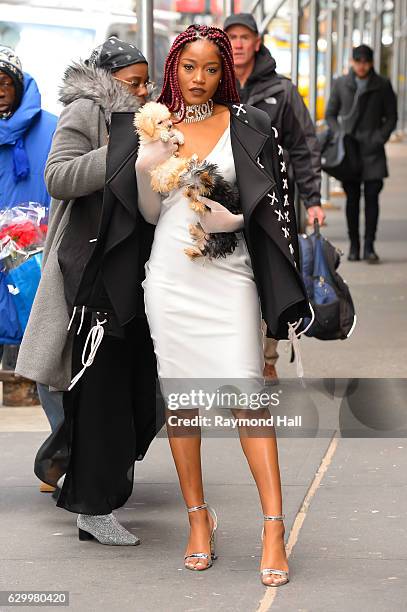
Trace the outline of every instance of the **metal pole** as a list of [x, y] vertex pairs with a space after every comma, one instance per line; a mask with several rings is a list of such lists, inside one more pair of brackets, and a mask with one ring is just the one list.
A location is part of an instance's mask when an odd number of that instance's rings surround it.
[[[326, 25], [327, 46], [326, 53], [326, 70], [325, 93], [325, 100], [327, 105], [330, 96], [332, 83], [332, 47], [333, 19], [333, 11], [332, 6], [329, 2], [327, 10]], [[326, 206], [330, 204], [330, 180], [328, 175], [322, 171], [321, 196], [322, 204]]]
[[362, 44], [364, 41], [364, 33], [365, 13], [365, 6], [363, 2], [359, 10], [358, 21], [358, 28], [360, 36], [359, 44]]
[[317, 85], [317, 66], [318, 44], [318, 12], [319, 4], [318, 0], [310, 0], [309, 8], [310, 12], [310, 21], [309, 62], [310, 66], [309, 85], [309, 110], [314, 123], [316, 122]]
[[399, 96], [399, 108], [400, 126], [400, 130], [404, 132], [405, 126], [406, 85], [407, 69], [407, 64], [406, 60], [407, 46], [406, 30], [405, 29], [407, 17], [407, 6], [404, 0], [402, 3], [401, 19], [402, 31], [402, 37], [400, 43], [400, 59], [401, 57], [399, 79], [401, 79], [401, 84]]
[[340, 1], [338, 8], [337, 31], [337, 75], [340, 76], [343, 74], [344, 66], [344, 55], [345, 15], [345, 1]]
[[153, 17], [154, 5], [154, 0], [137, 0], [136, 5], [138, 29], [138, 46], [147, 59], [149, 66], [150, 77], [154, 80], [155, 76], [154, 47], [154, 21]]
[[372, 47], [374, 51], [374, 61], [376, 69], [380, 74], [381, 52], [382, 22], [382, 4], [378, 0], [374, 0], [372, 6], [371, 21], [372, 43]]
[[235, 4], [234, 0], [224, 0], [223, 5], [223, 10], [225, 19], [226, 18], [230, 15], [234, 14], [234, 6]]
[[376, 44], [377, 24], [377, 20], [378, 0], [371, 0], [370, 9], [370, 45], [375, 52], [376, 49]]
[[291, 35], [291, 78], [293, 83], [297, 85], [298, 79], [299, 51], [299, 30], [300, 8], [300, 0], [292, 0]]
[[[291, 0], [291, 75], [292, 83], [298, 84], [299, 64], [299, 41], [300, 19], [300, 4], [301, 0]], [[298, 227], [299, 232], [305, 232], [305, 218], [300, 200], [297, 185], [295, 188], [294, 202]]]
[[400, 58], [400, 47], [401, 25], [401, 0], [394, 0], [393, 35], [393, 48], [392, 71], [392, 75], [391, 79], [394, 90], [397, 96], [399, 95], [399, 81], [398, 74], [399, 76]]
[[354, 21], [355, 14], [354, 11], [354, 7], [352, 1], [351, 1], [349, 6], [347, 20], [348, 26], [347, 31], [346, 48], [345, 57], [346, 63], [346, 67], [348, 66], [350, 58], [352, 53], [353, 43]]

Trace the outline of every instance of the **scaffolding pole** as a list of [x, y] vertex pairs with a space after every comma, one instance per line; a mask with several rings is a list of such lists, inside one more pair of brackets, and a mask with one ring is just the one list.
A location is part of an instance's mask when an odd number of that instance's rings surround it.
[[[326, 61], [326, 71], [325, 92], [324, 92], [326, 104], [327, 104], [330, 96], [332, 83], [332, 50], [333, 42], [332, 44], [333, 22], [333, 11], [332, 4], [328, 3], [326, 15], [326, 34], [327, 38]], [[324, 172], [322, 172], [321, 195], [321, 201], [324, 206], [331, 207], [330, 198], [330, 177]]]
[[344, 1], [340, 1], [338, 8], [337, 31], [337, 76], [342, 76], [344, 69], [344, 61], [343, 63], [344, 55], [344, 41], [345, 19], [345, 5]]
[[350, 2], [347, 18], [347, 23], [348, 25], [347, 29], [346, 48], [345, 54], [346, 62], [347, 67], [348, 65], [352, 54], [353, 42], [353, 37], [355, 17], [354, 7], [352, 2]]
[[299, 53], [299, 31], [300, 9], [300, 0], [291, 0], [292, 3], [291, 18], [291, 78], [293, 83], [297, 85], [298, 79]]
[[309, 8], [310, 12], [310, 36], [309, 47], [310, 51], [309, 58], [310, 67], [309, 88], [309, 110], [313, 121], [316, 122], [317, 91], [317, 70], [318, 48], [318, 39], [319, 35], [318, 30], [318, 12], [319, 4], [318, 0], [310, 0]]
[[401, 0], [394, 0], [393, 34], [393, 51], [392, 72], [392, 76], [391, 78], [393, 87], [396, 94], [398, 96], [400, 92], [399, 82], [400, 60], [400, 48], [401, 26]]
[[380, 72], [381, 58], [381, 48], [382, 26], [382, 5], [381, 0], [372, 0], [371, 17], [371, 45], [374, 51], [374, 62], [377, 72], [381, 73]]
[[363, 2], [359, 9], [358, 18], [358, 27], [360, 39], [359, 37], [359, 45], [363, 43], [364, 41], [364, 33], [365, 13], [365, 6]]
[[153, 17], [154, 5], [154, 0], [136, 0], [137, 22], [138, 26], [137, 33], [138, 46], [148, 61], [150, 78], [155, 79], [154, 45], [154, 21]]
[[401, 81], [400, 86], [398, 104], [399, 112], [398, 110], [400, 125], [400, 129], [403, 133], [405, 129], [406, 84], [407, 68], [406, 54], [407, 50], [406, 23], [407, 21], [407, 6], [404, 0], [401, 2], [401, 28], [400, 51], [400, 56], [399, 79]]
[[234, 14], [235, 10], [235, 1], [233, 0], [223, 0], [223, 8], [224, 18], [226, 18], [231, 15]]

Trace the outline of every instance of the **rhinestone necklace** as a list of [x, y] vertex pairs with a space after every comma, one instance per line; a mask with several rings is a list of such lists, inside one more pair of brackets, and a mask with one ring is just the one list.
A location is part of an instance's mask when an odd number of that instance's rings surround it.
[[[201, 104], [189, 105], [186, 106], [186, 111], [184, 119], [185, 123], [189, 123], [202, 121], [207, 118], [211, 116], [213, 113], [214, 104], [212, 99], [210, 99], [206, 102]], [[175, 113], [179, 119], [181, 117], [181, 113]]]

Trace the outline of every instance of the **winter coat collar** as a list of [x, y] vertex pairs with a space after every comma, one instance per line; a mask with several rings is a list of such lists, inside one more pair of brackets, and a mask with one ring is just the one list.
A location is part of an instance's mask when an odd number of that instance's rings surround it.
[[[376, 71], [372, 68], [368, 81], [366, 88], [361, 95], [374, 90], [379, 89], [382, 83], [382, 77], [376, 73]], [[344, 76], [345, 84], [350, 88], [355, 91], [357, 90], [356, 77], [355, 73], [351, 67], [348, 74]]]
[[75, 62], [66, 70], [60, 92], [60, 102], [66, 106], [79, 99], [87, 98], [93, 101], [100, 106], [104, 113], [107, 125], [110, 125], [112, 112], [132, 112], [137, 110], [140, 105], [138, 98], [133, 95], [108, 72], [105, 70], [97, 67], [87, 66], [82, 62]]
[[254, 68], [244, 87], [240, 89], [239, 82], [237, 82], [239, 92], [242, 102], [252, 105], [283, 89], [281, 81], [282, 77], [276, 73], [276, 64], [275, 60], [271, 55], [268, 49], [262, 44], [256, 56], [256, 60]]
[[41, 96], [35, 81], [29, 74], [24, 73], [24, 91], [22, 100], [20, 105], [9, 119], [0, 121], [0, 145], [14, 145], [18, 139], [23, 137], [30, 127], [35, 118], [41, 111]]

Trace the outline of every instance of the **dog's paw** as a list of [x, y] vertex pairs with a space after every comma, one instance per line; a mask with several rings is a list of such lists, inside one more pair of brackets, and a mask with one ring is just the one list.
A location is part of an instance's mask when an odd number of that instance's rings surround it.
[[201, 251], [198, 247], [191, 247], [184, 249], [184, 253], [192, 260], [199, 259], [197, 258], [203, 257], [203, 253]]
[[185, 141], [184, 135], [183, 134], [180, 130], [176, 129], [173, 129], [172, 132], [174, 136], [175, 136], [177, 140], [179, 145], [183, 145]]
[[190, 201], [190, 207], [194, 212], [202, 214], [206, 212], [207, 208], [205, 204], [197, 199], [194, 199]]

